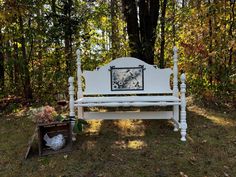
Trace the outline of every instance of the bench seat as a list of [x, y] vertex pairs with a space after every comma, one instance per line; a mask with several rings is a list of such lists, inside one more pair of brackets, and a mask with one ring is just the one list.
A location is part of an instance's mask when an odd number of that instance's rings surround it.
[[104, 97], [99, 96], [101, 97], [85, 97], [78, 99], [78, 100], [74, 102], [77, 103], [77, 106], [87, 107], [102, 106], [113, 107], [117, 106], [124, 107], [131, 106], [135, 107], [144, 106], [162, 106], [175, 105], [179, 105], [181, 104], [180, 99], [174, 96], [120, 96], [108, 97], [102, 96]]
[[98, 97], [85, 97], [78, 99], [78, 102], [83, 103], [101, 102], [140, 102], [138, 101], [147, 102], [158, 102], [162, 101], [173, 102], [180, 102], [180, 99], [178, 97], [172, 96], [117, 96], [111, 97], [102, 96]]

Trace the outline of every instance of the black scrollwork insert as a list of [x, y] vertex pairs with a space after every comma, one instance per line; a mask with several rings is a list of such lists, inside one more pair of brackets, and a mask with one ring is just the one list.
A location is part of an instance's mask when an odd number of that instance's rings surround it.
[[111, 76], [111, 91], [133, 91], [144, 90], [144, 67], [145, 66], [141, 65], [137, 67], [119, 67], [111, 66], [110, 70]]

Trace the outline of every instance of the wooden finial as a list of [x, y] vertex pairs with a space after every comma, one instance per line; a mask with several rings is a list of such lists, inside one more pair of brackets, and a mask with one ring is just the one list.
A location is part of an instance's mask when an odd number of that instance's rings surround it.
[[77, 57], [77, 65], [80, 65], [81, 64], [80, 53], [80, 49], [77, 49], [76, 53]]
[[174, 53], [173, 58], [174, 63], [173, 72], [174, 76], [173, 83], [173, 95], [177, 97], [178, 95], [178, 59], [177, 52], [178, 50], [176, 46], [173, 48]]
[[182, 73], [181, 76], [181, 82], [184, 83], [186, 79], [185, 73]]
[[178, 49], [175, 45], [173, 48], [173, 52], [176, 53], [178, 52]]
[[74, 77], [69, 77], [68, 81], [69, 83], [73, 83], [74, 81]]
[[76, 51], [77, 57], [80, 57], [80, 49], [77, 49]]

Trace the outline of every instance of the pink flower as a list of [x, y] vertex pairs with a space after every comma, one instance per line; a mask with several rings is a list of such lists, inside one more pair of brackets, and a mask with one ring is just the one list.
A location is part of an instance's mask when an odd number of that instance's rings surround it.
[[48, 123], [54, 121], [54, 117], [55, 118], [57, 114], [54, 108], [50, 106], [44, 106], [46, 107], [42, 107], [41, 111], [36, 115], [37, 121], [37, 122], [42, 123]]

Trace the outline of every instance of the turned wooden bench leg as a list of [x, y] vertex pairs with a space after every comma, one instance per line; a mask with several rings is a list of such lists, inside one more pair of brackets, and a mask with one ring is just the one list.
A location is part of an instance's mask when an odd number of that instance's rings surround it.
[[185, 95], [186, 91], [185, 76], [184, 72], [181, 76], [181, 123], [180, 121], [181, 125], [181, 141], [186, 141], [186, 131], [187, 127], [186, 116], [186, 100]]
[[174, 105], [173, 108], [173, 112], [174, 126], [174, 130], [176, 133], [179, 129], [179, 125], [176, 123], [179, 122], [179, 105]]

